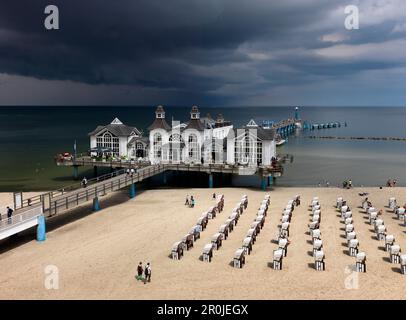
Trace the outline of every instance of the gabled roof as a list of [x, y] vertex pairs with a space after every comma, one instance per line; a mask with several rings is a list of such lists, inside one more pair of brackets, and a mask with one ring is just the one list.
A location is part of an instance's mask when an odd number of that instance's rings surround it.
[[155, 118], [154, 121], [148, 128], [150, 131], [156, 129], [163, 129], [167, 131], [171, 130], [171, 126], [168, 124], [164, 118]]
[[[264, 140], [274, 140], [276, 135], [276, 130], [271, 128], [266, 128], [266, 129], [261, 126], [253, 127], [244, 126], [242, 129], [249, 132], [249, 130], [256, 130], [257, 138], [263, 141]], [[234, 129], [234, 133], [237, 138], [238, 131], [236, 130], [238, 129]]]
[[195, 129], [199, 131], [204, 131], [205, 128], [204, 125], [200, 119], [192, 119], [187, 123], [187, 127], [186, 125], [185, 130], [188, 129]]
[[101, 126], [101, 125], [97, 126], [96, 129], [89, 133], [89, 136], [94, 135], [96, 135], [100, 133], [105, 129], [111, 133], [115, 136], [119, 137], [120, 136], [129, 136], [132, 134], [141, 135], [141, 133], [136, 127], [128, 126], [124, 124], [117, 118], [115, 118], [111, 123], [105, 126]]

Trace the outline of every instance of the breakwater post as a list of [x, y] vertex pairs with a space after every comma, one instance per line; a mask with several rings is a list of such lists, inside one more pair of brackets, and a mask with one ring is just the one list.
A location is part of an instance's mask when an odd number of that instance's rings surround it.
[[37, 235], [37, 241], [42, 242], [46, 240], [46, 230], [45, 219], [44, 215], [40, 215], [38, 218]]

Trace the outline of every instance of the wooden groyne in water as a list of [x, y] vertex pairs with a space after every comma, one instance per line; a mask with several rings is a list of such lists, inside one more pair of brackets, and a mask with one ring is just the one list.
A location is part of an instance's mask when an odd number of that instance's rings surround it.
[[366, 140], [385, 141], [402, 141], [406, 142], [406, 137], [402, 138], [403, 137], [349, 137], [329, 136], [309, 136], [306, 138], [315, 139], [328, 139], [347, 140]]

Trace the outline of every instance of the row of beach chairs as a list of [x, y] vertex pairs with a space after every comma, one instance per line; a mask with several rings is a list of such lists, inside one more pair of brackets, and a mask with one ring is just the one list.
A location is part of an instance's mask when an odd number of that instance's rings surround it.
[[313, 248], [313, 255], [315, 262], [315, 269], [319, 271], [325, 271], [325, 255], [323, 249], [323, 242], [321, 238], [321, 232], [320, 228], [321, 220], [321, 205], [318, 197], [313, 197], [309, 207], [310, 207], [311, 215], [309, 226], [309, 232], [311, 236], [312, 240]]
[[[382, 218], [378, 216], [378, 212], [371, 202], [363, 200], [362, 206], [368, 216], [369, 222], [373, 226], [378, 240], [385, 241], [385, 250], [389, 253], [390, 263], [400, 263], [401, 274], [406, 274], [406, 255], [401, 255], [401, 249], [400, 245], [396, 244], [394, 235], [386, 233], [386, 227]], [[388, 206], [393, 208], [395, 214], [398, 209], [403, 209], [397, 207], [395, 198], [390, 198]], [[404, 216], [404, 210], [399, 210], [398, 218], [400, 214]]]
[[406, 221], [405, 216], [406, 212], [405, 208], [401, 207], [397, 205], [397, 202], [395, 197], [390, 197], [389, 200], [388, 207], [390, 208], [400, 221], [404, 221], [403, 222], [406, 227]]
[[278, 248], [273, 251], [273, 257], [272, 268], [276, 270], [282, 270], [282, 264], [283, 258], [287, 256], [287, 248], [290, 242], [288, 238], [289, 236], [289, 230], [293, 212], [294, 211], [294, 207], [300, 205], [300, 196], [296, 195], [293, 199], [289, 200], [285, 208], [282, 213], [281, 224], [279, 230], [277, 241], [278, 241]]
[[349, 255], [355, 257], [356, 261], [356, 272], [366, 272], [366, 253], [359, 251], [359, 240], [357, 239], [357, 235], [354, 228], [353, 218], [351, 209], [345, 200], [340, 196], [336, 201], [336, 206], [341, 215], [341, 219], [345, 226], [345, 234], [347, 242], [348, 249]]
[[213, 250], [218, 250], [221, 246], [223, 241], [227, 239], [228, 235], [232, 232], [234, 228], [237, 224], [239, 219], [243, 212], [247, 209], [248, 203], [248, 199], [247, 195], [243, 195], [241, 200], [236, 206], [229, 217], [225, 222], [225, 223], [220, 226], [219, 232], [213, 235], [210, 243], [206, 244], [203, 249], [203, 253], [202, 255], [203, 261], [207, 262], [211, 262], [213, 255]]
[[180, 260], [180, 259], [184, 254], [184, 250], [188, 250], [187, 251], [193, 247], [195, 241], [200, 238], [200, 234], [207, 226], [209, 219], [214, 219], [218, 213], [222, 211], [224, 207], [224, 195], [218, 195], [216, 202], [216, 205], [211, 207], [208, 211], [203, 213], [201, 217], [199, 217], [195, 226], [193, 226], [189, 233], [184, 236], [181, 241], [175, 242], [172, 247], [171, 254], [172, 259], [176, 260]]
[[242, 247], [238, 248], [235, 253], [233, 259], [233, 266], [236, 268], [242, 268], [245, 263], [245, 256], [250, 254], [252, 250], [252, 247], [256, 240], [257, 235], [259, 234], [264, 225], [270, 202], [270, 196], [266, 194], [263, 200], [258, 211], [255, 219], [250, 226], [246, 236], [243, 241]]

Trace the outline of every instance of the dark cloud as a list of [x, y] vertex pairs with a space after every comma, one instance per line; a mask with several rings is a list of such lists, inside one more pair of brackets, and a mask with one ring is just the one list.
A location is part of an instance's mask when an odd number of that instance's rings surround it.
[[[0, 73], [30, 77], [41, 80], [66, 81], [95, 85], [126, 86], [158, 90], [155, 96], [159, 99], [159, 90], [166, 91], [161, 95], [166, 98], [171, 91], [174, 101], [193, 103], [193, 96], [209, 103], [226, 103], [244, 96], [243, 88], [250, 88], [250, 97], [278, 86], [292, 86], [334, 78], [351, 75], [364, 70], [389, 69], [403, 66], [403, 60], [391, 61], [378, 57], [364, 61], [318, 55], [317, 50], [336, 45], [322, 39], [326, 34], [347, 32], [343, 27], [344, 18], [329, 21], [328, 16], [347, 3], [338, 0], [326, 1], [308, 0], [273, 1], [267, 0], [109, 0], [56, 0], [51, 3], [59, 6], [61, 30], [47, 31], [43, 27], [44, 9], [50, 1], [4, 0], [0, 12]], [[364, 43], [377, 43], [390, 40], [404, 39], [404, 33], [392, 31], [398, 21], [389, 20], [365, 26], [362, 32], [354, 32], [339, 43], [355, 46]]]

